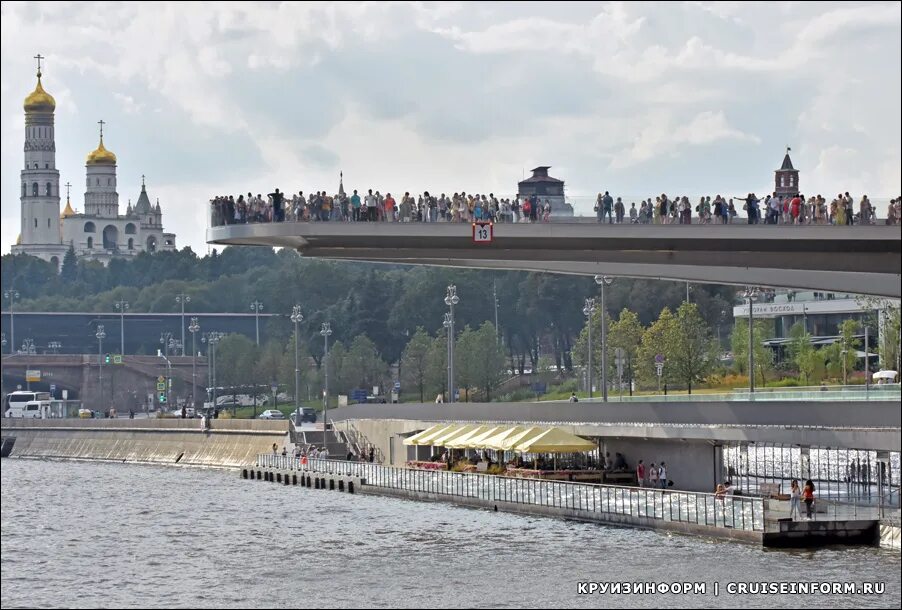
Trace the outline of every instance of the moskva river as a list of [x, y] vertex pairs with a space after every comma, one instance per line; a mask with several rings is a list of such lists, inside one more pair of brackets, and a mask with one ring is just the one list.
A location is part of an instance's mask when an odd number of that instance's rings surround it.
[[[739, 543], [506, 514], [363, 495], [352, 495], [242, 480], [234, 472], [130, 465], [5, 459], [2, 463], [2, 608], [13, 607], [305, 607], [477, 607], [481, 608], [534, 607], [836, 608], [900, 607], [900, 553], [876, 548], [831, 548], [812, 551], [777, 551]], [[729, 594], [729, 583], [774, 583], [886, 583], [883, 595], [833, 594]], [[703, 593], [579, 594], [581, 582], [674, 586], [706, 587]]]

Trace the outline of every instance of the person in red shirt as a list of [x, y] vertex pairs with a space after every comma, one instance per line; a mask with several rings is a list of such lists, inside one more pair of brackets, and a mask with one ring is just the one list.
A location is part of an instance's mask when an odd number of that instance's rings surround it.
[[384, 202], [384, 211], [386, 220], [390, 222], [394, 222], [395, 218], [394, 211], [396, 202], [393, 198], [390, 193], [387, 193]]
[[645, 477], [646, 473], [645, 466], [643, 460], [639, 460], [636, 471], [637, 477], [637, 483], [639, 487], [645, 487]]
[[800, 196], [796, 195], [791, 199], [790, 204], [790, 213], [792, 221], [792, 224], [800, 224], [801, 200]]

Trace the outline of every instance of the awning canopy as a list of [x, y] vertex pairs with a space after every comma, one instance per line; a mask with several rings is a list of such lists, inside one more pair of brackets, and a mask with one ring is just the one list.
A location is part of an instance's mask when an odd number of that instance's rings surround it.
[[500, 443], [507, 439], [524, 431], [529, 427], [526, 426], [513, 426], [505, 429], [494, 435], [487, 438], [483, 439], [478, 448], [483, 448], [501, 450]]
[[480, 425], [475, 428], [462, 434], [456, 436], [452, 439], [445, 442], [444, 446], [447, 448], [457, 449], [469, 447], [468, 443], [474, 438], [494, 428], [492, 426], [484, 425]]
[[446, 424], [439, 427], [439, 428], [427, 434], [424, 434], [416, 439], [412, 444], [419, 446], [430, 446], [434, 445], [434, 439], [457, 428], [457, 425], [452, 425]]
[[425, 430], [419, 432], [403, 440], [403, 444], [408, 446], [413, 445], [417, 445], [417, 440], [427, 435], [430, 435], [446, 427], [446, 424], [436, 424]]
[[486, 439], [488, 439], [501, 432], [508, 429], [508, 426], [493, 426], [481, 432], [473, 434], [470, 438], [465, 441], [465, 444], [457, 444], [462, 442], [462, 438], [457, 438], [452, 441], [454, 443], [453, 448], [484, 448]]
[[550, 428], [535, 436], [529, 437], [511, 447], [514, 451], [526, 453], [569, 453], [590, 451], [597, 448], [597, 444], [565, 431], [558, 428]]
[[459, 425], [455, 426], [451, 429], [442, 432], [430, 440], [430, 445], [441, 446], [448, 446], [445, 444], [473, 430], [480, 426], [477, 424], [468, 424], [466, 425]]
[[506, 451], [511, 450], [517, 445], [542, 434], [547, 431], [547, 428], [535, 426], [532, 426], [520, 432], [509, 436], [497, 443], [497, 449]]

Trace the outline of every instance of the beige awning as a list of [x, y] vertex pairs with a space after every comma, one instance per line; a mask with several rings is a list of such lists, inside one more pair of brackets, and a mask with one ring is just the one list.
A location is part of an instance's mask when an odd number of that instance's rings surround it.
[[444, 424], [436, 430], [431, 432], [428, 434], [424, 434], [418, 438], [416, 440], [413, 444], [420, 446], [429, 446], [434, 445], [433, 440], [437, 437], [458, 427], [456, 425]]
[[459, 435], [444, 443], [444, 447], [457, 449], [469, 447], [468, 442], [475, 437], [493, 428], [492, 426], [480, 425], [469, 431]]
[[[467, 440], [465, 445], [455, 445], [455, 448], [481, 448], [485, 447], [484, 442], [487, 439], [509, 428], [509, 426], [494, 426], [472, 436]], [[459, 439], [455, 439], [456, 443]]]
[[565, 431], [558, 428], [550, 428], [538, 435], [526, 438], [513, 446], [514, 451], [526, 453], [570, 453], [590, 451], [597, 448], [597, 444]]
[[425, 430], [419, 432], [411, 436], [404, 439], [403, 442], [404, 445], [417, 445], [417, 441], [418, 439], [427, 435], [430, 435], [446, 427], [446, 424], [436, 424]]
[[520, 433], [527, 429], [527, 426], [513, 426], [505, 429], [494, 435], [484, 439], [480, 444], [479, 448], [495, 449], [499, 450], [503, 448], [500, 445], [504, 440]]
[[436, 437], [431, 440], [431, 444], [437, 446], [447, 446], [447, 443], [452, 441], [460, 436], [465, 434], [480, 426], [477, 424], [468, 424], [466, 425], [459, 425], [455, 427], [455, 429], [441, 433]]
[[514, 447], [528, 440], [536, 437], [546, 432], [548, 429], [544, 427], [532, 426], [516, 434], [511, 435], [497, 443], [497, 448], [503, 450], [513, 450]]

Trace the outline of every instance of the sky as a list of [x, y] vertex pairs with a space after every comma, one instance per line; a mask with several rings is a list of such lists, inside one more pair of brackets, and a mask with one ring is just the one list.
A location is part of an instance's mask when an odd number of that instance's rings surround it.
[[142, 174], [152, 201], [161, 200], [165, 230], [177, 232], [177, 244], [204, 253], [207, 201], [217, 194], [337, 190], [340, 171], [348, 189], [448, 193], [460, 190], [510, 196], [532, 167], [549, 164], [551, 175], [563, 179], [578, 213], [590, 214], [595, 193], [606, 190], [636, 200], [657, 194], [732, 195], [773, 191], [773, 175], [789, 145], [804, 193], [869, 195], [873, 199], [900, 195], [902, 88], [902, 4], [801, 2], [565, 3], [397, 2], [231, 3], [3, 2], [0, 125], [2, 180], [0, 251], [8, 252], [20, 228], [19, 176], [24, 138], [23, 99], [35, 88], [35, 54], [45, 55], [43, 85], [56, 99], [56, 149], [62, 184], [73, 183], [72, 207], [83, 210], [85, 156], [98, 145], [97, 120], [105, 120], [105, 146], [117, 154], [120, 209], [138, 198]]

